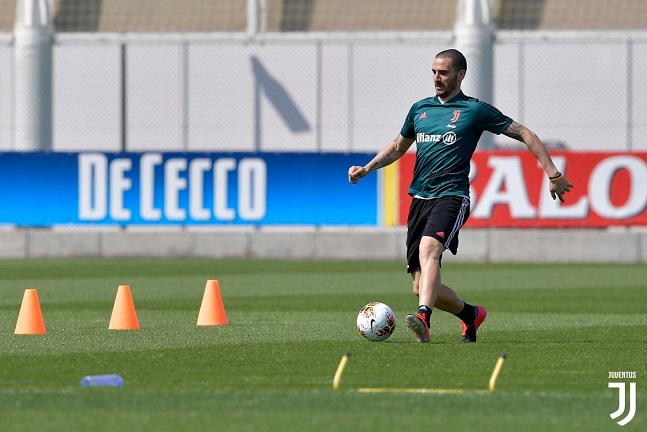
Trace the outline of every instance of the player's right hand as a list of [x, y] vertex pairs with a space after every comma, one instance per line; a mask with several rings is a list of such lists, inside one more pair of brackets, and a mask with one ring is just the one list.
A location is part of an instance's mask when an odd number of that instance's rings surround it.
[[359, 179], [367, 175], [368, 174], [367, 170], [363, 167], [359, 166], [353, 166], [349, 168], [348, 173], [348, 178], [350, 183], [355, 184], [356, 184]]

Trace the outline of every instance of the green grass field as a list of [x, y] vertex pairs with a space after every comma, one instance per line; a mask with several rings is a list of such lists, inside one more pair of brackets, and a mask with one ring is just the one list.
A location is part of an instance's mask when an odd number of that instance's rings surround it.
[[[489, 313], [476, 344], [461, 344], [458, 319], [438, 310], [432, 318], [432, 344], [416, 345], [403, 320], [417, 305], [401, 263], [334, 262], [312, 263], [187, 260], [50, 260], [0, 261], [0, 430], [5, 431], [95, 431], [106, 430], [159, 431], [340, 431], [351, 430], [400, 431], [630, 431], [647, 430], [647, 265], [468, 265], [446, 262], [442, 281], [456, 289], [465, 300], [484, 305]], [[394, 335], [385, 342], [367, 342], [356, 332], [355, 321], [359, 308], [370, 301], [381, 301], [391, 305], [399, 321]], [[618, 391], [607, 387], [609, 371], [636, 371], [638, 409], [632, 422], [621, 428], [608, 415], [618, 407]], [[47, 327], [47, 335], [13, 335], [25, 288], [36, 288]], [[207, 279], [218, 279], [229, 322], [228, 326], [196, 327], [196, 322]], [[141, 329], [130, 331], [107, 330], [118, 285], [130, 285]], [[468, 391], [460, 394], [360, 393], [357, 388], [434, 388], [485, 390], [498, 356], [504, 351], [507, 355], [493, 394]], [[126, 383], [121, 388], [81, 388], [80, 379], [87, 374], [119, 373]], [[337, 392], [332, 388], [333, 376], [345, 351], [352, 353]]]

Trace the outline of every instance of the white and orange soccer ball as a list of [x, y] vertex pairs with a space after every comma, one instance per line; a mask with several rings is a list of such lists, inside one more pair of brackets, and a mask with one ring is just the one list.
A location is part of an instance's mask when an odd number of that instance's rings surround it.
[[387, 339], [393, 332], [396, 326], [396, 318], [392, 309], [386, 304], [379, 302], [372, 302], [361, 308], [357, 317], [357, 327], [360, 333], [367, 339], [373, 341], [382, 341]]

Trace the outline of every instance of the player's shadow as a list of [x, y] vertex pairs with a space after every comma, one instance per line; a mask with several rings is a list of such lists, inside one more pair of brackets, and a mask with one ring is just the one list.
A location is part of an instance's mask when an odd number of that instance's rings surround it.
[[261, 100], [260, 95], [264, 94], [280, 116], [292, 133], [301, 133], [310, 131], [311, 127], [308, 121], [302, 113], [294, 100], [282, 84], [269, 73], [256, 56], [252, 56], [251, 59], [252, 68], [255, 80], [255, 115], [256, 149], [260, 151], [261, 137], [261, 117], [260, 110]]

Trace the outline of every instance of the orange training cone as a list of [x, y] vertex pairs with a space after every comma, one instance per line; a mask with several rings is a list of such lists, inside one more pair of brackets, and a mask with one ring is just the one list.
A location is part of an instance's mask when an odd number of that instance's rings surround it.
[[219, 285], [217, 280], [208, 280], [205, 289], [197, 322], [197, 326], [210, 326], [227, 325], [228, 323], [224, 306], [221, 296]]
[[46, 334], [46, 329], [39, 302], [37, 292], [35, 289], [26, 289], [24, 293], [23, 299], [20, 310], [15, 330], [15, 334]]
[[129, 286], [126, 285], [119, 286], [115, 301], [109, 326], [109, 329], [114, 330], [134, 330], [139, 329], [139, 325]]

